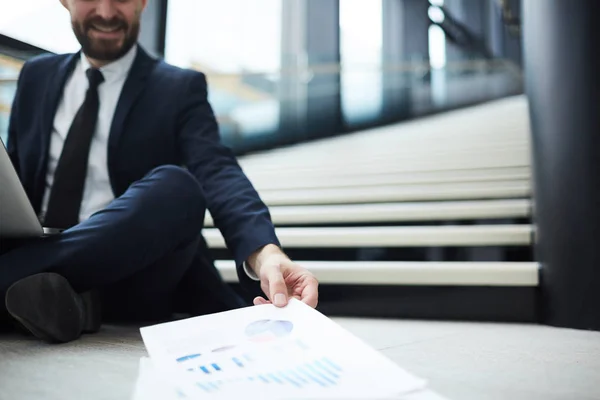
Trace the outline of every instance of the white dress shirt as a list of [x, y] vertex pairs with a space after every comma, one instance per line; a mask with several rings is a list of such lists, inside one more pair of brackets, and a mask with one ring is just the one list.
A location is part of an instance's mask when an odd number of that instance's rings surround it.
[[[118, 60], [100, 68], [105, 81], [98, 87], [99, 101], [99, 109], [96, 130], [91, 143], [87, 174], [80, 213], [80, 222], [86, 220], [94, 213], [105, 208], [114, 198], [108, 173], [107, 158], [109, 133], [117, 104], [124, 84], [137, 52], [137, 47], [133, 46], [129, 52]], [[48, 166], [46, 180], [46, 189], [42, 206], [42, 217], [46, 213], [54, 176], [64, 143], [75, 116], [82, 105], [84, 101], [89, 84], [86, 72], [91, 66], [83, 52], [72, 74], [67, 81], [54, 120], [50, 144]]]
[[[114, 195], [109, 178], [107, 160], [109, 134], [117, 104], [127, 77], [137, 53], [137, 46], [133, 46], [131, 50], [120, 59], [100, 68], [105, 81], [98, 87], [99, 101], [99, 110], [96, 130], [90, 148], [87, 173], [79, 218], [81, 222], [87, 220], [92, 214], [105, 208], [114, 200]], [[46, 180], [46, 188], [42, 205], [42, 219], [46, 212], [56, 170], [66, 138], [75, 116], [83, 103], [89, 84], [86, 72], [91, 66], [83, 52], [72, 74], [67, 81], [54, 119], [49, 151], [48, 166]], [[244, 270], [252, 280], [260, 280], [252, 269], [244, 262]]]

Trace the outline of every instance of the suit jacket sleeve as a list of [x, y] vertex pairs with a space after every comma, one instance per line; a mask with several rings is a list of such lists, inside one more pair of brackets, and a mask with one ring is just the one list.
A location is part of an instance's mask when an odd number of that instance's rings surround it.
[[244, 271], [243, 264], [253, 252], [268, 244], [280, 245], [268, 209], [242, 170], [230, 149], [221, 143], [220, 135], [216, 118], [207, 98], [207, 85], [205, 75], [194, 71], [187, 83], [187, 93], [182, 100], [182, 107], [178, 130], [180, 151], [188, 170], [198, 179], [204, 190], [208, 207], [216, 226], [221, 232], [236, 261], [238, 276], [242, 285], [257, 285]]

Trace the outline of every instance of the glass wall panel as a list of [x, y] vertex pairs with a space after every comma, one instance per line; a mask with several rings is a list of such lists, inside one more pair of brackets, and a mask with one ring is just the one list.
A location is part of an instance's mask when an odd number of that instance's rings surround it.
[[382, 4], [381, 0], [340, 0], [340, 30], [341, 68], [341, 88], [342, 108], [345, 121], [350, 126], [357, 124], [376, 121], [380, 116], [382, 105], [382, 55], [383, 27]]
[[431, 20], [436, 23], [431, 25], [429, 29], [429, 50], [432, 70], [431, 71], [431, 80], [432, 102], [435, 106], [442, 106], [446, 101], [447, 96], [446, 79], [446, 73], [445, 69], [447, 64], [446, 49], [446, 39], [444, 31], [438, 24], [443, 23], [445, 17], [443, 11], [439, 8], [444, 6], [444, 0], [430, 0], [431, 6], [429, 10], [429, 15]]
[[280, 110], [277, 90], [281, 65], [282, 9], [282, 0], [221, 0], [217, 1], [177, 0], [168, 2], [168, 11], [165, 56], [166, 61], [181, 67], [195, 69], [205, 73], [209, 83], [209, 98], [219, 120], [223, 138], [226, 143], [231, 144], [244, 140], [250, 140], [253, 135], [263, 135], [275, 132], [279, 127]]
[[10, 5], [2, 6], [0, 14], [0, 33], [7, 36], [54, 53], [62, 53], [79, 51], [80, 46], [72, 31], [69, 14], [58, 0], [20, 0], [10, 2]]
[[[412, 24], [399, 26], [388, 34], [390, 24], [401, 24], [403, 19], [420, 12], [413, 7], [403, 8], [408, 14], [400, 14], [398, 22], [390, 22], [383, 13], [389, 3], [379, 0], [170, 0], [168, 10], [165, 57], [167, 62], [186, 68], [193, 68], [206, 73], [209, 83], [209, 98], [219, 119], [223, 140], [238, 153], [265, 149], [389, 123], [523, 92], [522, 70], [511, 61], [500, 58], [471, 57], [468, 62], [452, 62], [441, 25], [445, 16], [436, 7], [444, 6], [447, 0], [431, 0], [429, 44], [422, 45], [422, 37], [416, 34]], [[29, 0], [25, 2], [13, 2], [0, 13], [0, 33], [49, 51], [60, 53], [79, 50], [70, 26], [68, 14], [57, 0]], [[0, 60], [0, 137], [6, 138], [9, 114], [21, 61], [4, 56]], [[418, 48], [429, 47], [429, 60], [423, 64], [401, 58], [407, 42], [387, 48], [393, 35], [407, 35], [399, 28], [408, 29], [410, 44], [418, 43]], [[387, 61], [388, 51], [398, 51], [398, 57]], [[10, 41], [0, 51], [19, 56], [8, 48]], [[411, 113], [398, 113], [404, 107]]]
[[12, 104], [16, 89], [16, 83], [20, 69], [22, 65], [22, 61], [0, 54], [0, 138], [6, 145], [7, 138], [9, 117]]

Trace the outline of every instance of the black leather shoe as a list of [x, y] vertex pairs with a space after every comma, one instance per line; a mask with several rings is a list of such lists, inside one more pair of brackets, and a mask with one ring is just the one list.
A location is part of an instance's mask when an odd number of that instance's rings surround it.
[[13, 284], [8, 290], [5, 299], [6, 307], [10, 315], [14, 318], [36, 337], [48, 342], [63, 343], [77, 339], [84, 333], [95, 333], [100, 329], [101, 319], [100, 299], [97, 292], [89, 292], [82, 294], [76, 293], [66, 279], [60, 275], [53, 273], [41, 273], [23, 279]]

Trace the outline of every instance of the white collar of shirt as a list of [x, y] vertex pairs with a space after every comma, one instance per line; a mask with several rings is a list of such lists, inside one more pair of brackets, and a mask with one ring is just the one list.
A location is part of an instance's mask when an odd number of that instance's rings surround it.
[[[104, 66], [99, 69], [104, 77], [104, 82], [109, 83], [119, 80], [123, 80], [131, 68], [137, 54], [137, 45], [134, 45], [123, 57]], [[87, 58], [82, 51], [80, 55], [81, 69], [85, 73], [91, 66]]]

